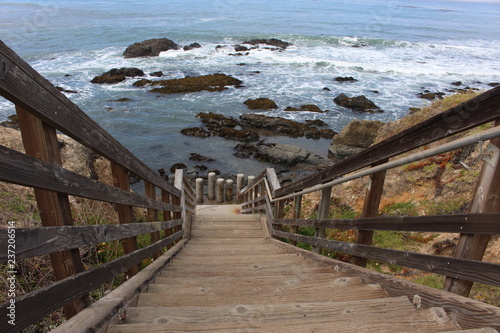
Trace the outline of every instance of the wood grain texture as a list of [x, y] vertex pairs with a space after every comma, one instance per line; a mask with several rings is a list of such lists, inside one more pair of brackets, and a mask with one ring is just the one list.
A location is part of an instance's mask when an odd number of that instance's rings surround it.
[[397, 250], [379, 248], [365, 245], [335, 241], [300, 235], [279, 231], [274, 231], [273, 235], [287, 239], [298, 241], [315, 246], [320, 246], [326, 249], [366, 258], [417, 269], [424, 271], [482, 283], [494, 286], [500, 286], [500, 265], [484, 262], [429, 255]]
[[[118, 259], [101, 265], [89, 270], [75, 274], [63, 280], [55, 282], [49, 286], [22, 296], [16, 299], [16, 324], [15, 329], [20, 330], [49, 314], [68, 303], [95, 289], [115, 276], [124, 272], [134, 265], [136, 265], [168, 245], [182, 237], [183, 231], [177, 233], [154, 244], [148, 246], [132, 253], [126, 254]], [[11, 326], [5, 321], [0, 321], [0, 332], [9, 332]], [[8, 314], [7, 303], [2, 303], [0, 306], [0, 314], [4, 319]], [[50, 303], [46, 301], [50, 299]]]
[[336, 260], [272, 239], [267, 239], [268, 242], [277, 246], [286, 251], [299, 254], [310, 260], [330, 265], [336, 271], [355, 276], [360, 276], [365, 283], [378, 283], [386, 290], [391, 297], [406, 296], [413, 300], [415, 295], [419, 295], [421, 299], [422, 308], [443, 307], [460, 326], [465, 329], [472, 329], [484, 327], [491, 327], [498, 330], [500, 329], [500, 308], [434, 288], [428, 287], [380, 273], [354, 265]]
[[47, 124], [66, 134], [104, 157], [121, 165], [141, 178], [149, 181], [157, 186], [177, 195], [180, 193], [155, 172], [136, 157], [94, 121], [54, 86], [37, 72], [2, 42], [0, 40], [0, 94], [7, 99], [39, 118]]
[[421, 216], [382, 217], [366, 218], [323, 220], [314, 219], [310, 220], [306, 219], [279, 219], [275, 220], [275, 224], [310, 227], [355, 230], [381, 230], [404, 231], [426, 232], [447, 233], [464, 233], [487, 234], [500, 234], [500, 213], [483, 213], [481, 214], [467, 214], [445, 215]]
[[[68, 249], [94, 245], [102, 243], [140, 235], [167, 229], [183, 224], [181, 220], [170, 220], [172, 221], [145, 223], [134, 223], [115, 225], [70, 226], [34, 228], [16, 228], [16, 255], [17, 259], [23, 259]], [[6, 246], [8, 238], [7, 230], [0, 228], [0, 246]], [[6, 253], [0, 252], [0, 262], [5, 262], [7, 259]]]
[[47, 163], [0, 145], [0, 180], [7, 182], [36, 188], [76, 196], [97, 200], [120, 204], [148, 208], [173, 211], [179, 211], [180, 207], [159, 202], [128, 191], [123, 190], [85, 177], [72, 172], [59, 166]]
[[408, 151], [456, 134], [466, 130], [495, 120], [500, 117], [500, 87], [496, 87], [474, 98], [424, 121], [383, 141], [368, 148], [362, 152], [346, 159], [341, 162], [286, 186], [276, 191], [275, 196], [280, 197], [316, 185], [321, 184], [376, 163], [382, 160], [390, 158]]

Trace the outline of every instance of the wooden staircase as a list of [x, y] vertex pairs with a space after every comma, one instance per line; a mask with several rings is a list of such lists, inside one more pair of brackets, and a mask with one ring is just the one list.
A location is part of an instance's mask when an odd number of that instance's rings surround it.
[[[221, 215], [208, 211], [207, 215], [199, 212], [195, 217], [192, 226], [192, 239], [182, 251], [161, 273], [145, 292], [141, 293], [135, 307], [129, 307], [123, 317], [123, 323], [108, 328], [108, 333], [167, 332], [373, 332], [452, 332], [460, 329], [441, 308], [434, 308], [417, 310], [407, 297], [389, 297], [380, 286], [363, 284], [360, 278], [335, 272], [333, 266], [310, 261], [295, 253], [288, 253], [267, 241], [265, 229], [259, 215]], [[491, 332], [486, 329], [466, 331], [469, 332]]]

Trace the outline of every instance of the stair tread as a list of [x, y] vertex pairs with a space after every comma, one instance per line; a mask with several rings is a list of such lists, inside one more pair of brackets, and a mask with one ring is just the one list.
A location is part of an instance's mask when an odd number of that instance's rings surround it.
[[[266, 304], [238, 304], [231, 306], [226, 305], [205, 307], [201, 306], [172, 308], [166, 307], [148, 307], [129, 309], [126, 320], [127, 324], [113, 327], [107, 332], [130, 332], [134, 329], [144, 328], [151, 332], [172, 331], [230, 331], [240, 329], [258, 332], [288, 332], [292, 331], [309, 332], [362, 332], [367, 331], [400, 332], [404, 330], [411, 332], [435, 332], [457, 328], [449, 319], [436, 322], [432, 309], [416, 311], [407, 298], [403, 296], [390, 298], [335, 302], [303, 302], [279, 304], [274, 303]], [[382, 322], [379, 317], [389, 314]], [[115, 330], [118, 328], [130, 329], [125, 331]]]

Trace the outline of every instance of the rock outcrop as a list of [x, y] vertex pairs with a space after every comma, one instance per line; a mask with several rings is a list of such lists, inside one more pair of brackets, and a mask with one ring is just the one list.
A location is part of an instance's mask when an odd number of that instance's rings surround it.
[[339, 134], [335, 135], [329, 148], [328, 157], [335, 161], [339, 161], [352, 155], [354, 155], [362, 151], [372, 145], [378, 134], [379, 129], [385, 124], [379, 121], [358, 120], [356, 119], [343, 128]]
[[334, 101], [337, 105], [356, 111], [369, 112], [382, 112], [378, 106], [363, 95], [354, 97], [349, 97], [344, 94], [341, 94], [335, 98]]
[[271, 100], [268, 98], [258, 98], [256, 99], [249, 99], [244, 102], [244, 103], [249, 109], [254, 110], [256, 109], [265, 110], [277, 109], [278, 107], [275, 102]]
[[104, 73], [99, 76], [94, 77], [91, 81], [91, 83], [100, 84], [111, 84], [118, 83], [124, 81], [128, 77], [132, 77], [143, 76], [145, 75], [143, 71], [137, 68], [122, 68], [118, 69], [114, 68]]
[[281, 49], [285, 49], [293, 44], [274, 38], [270, 38], [272, 39], [255, 39], [243, 42], [242, 44], [247, 44], [254, 45], [263, 44], [277, 47]]
[[307, 104], [309, 105], [301, 105], [300, 108], [295, 108], [290, 106], [285, 109], [284, 111], [292, 112], [297, 111], [304, 111], [321, 113], [328, 112], [321, 110], [318, 106], [311, 104]]
[[145, 79], [135, 82], [134, 86], [140, 87], [145, 86], [160, 86], [159, 88], [155, 88], [149, 91], [157, 93], [166, 94], [186, 93], [205, 91], [215, 92], [227, 89], [227, 86], [234, 86], [239, 87], [243, 82], [225, 74], [210, 74], [212, 75], [207, 75], [195, 77], [187, 77], [179, 79], [159, 80], [154, 81]]
[[336, 134], [332, 129], [319, 129], [314, 126], [279, 117], [272, 117], [256, 114], [245, 114], [240, 117], [240, 122], [242, 127], [250, 127], [269, 130], [277, 134], [281, 134], [293, 137], [303, 137], [315, 139], [323, 138], [330, 139]]
[[171, 50], [178, 50], [179, 46], [171, 40], [166, 38], [159, 39], [152, 39], [133, 44], [127, 47], [123, 54], [125, 58], [150, 57], [159, 56], [160, 52]]

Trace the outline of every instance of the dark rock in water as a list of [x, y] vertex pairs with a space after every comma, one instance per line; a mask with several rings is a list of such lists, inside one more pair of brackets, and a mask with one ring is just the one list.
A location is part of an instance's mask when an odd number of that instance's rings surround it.
[[189, 45], [184, 46], [183, 49], [184, 51], [188, 51], [194, 49], [203, 47], [198, 43], [196, 42], [194, 43], [193, 43]]
[[166, 38], [160, 39], [154, 39], [146, 40], [142, 42], [133, 44], [127, 47], [123, 54], [124, 58], [148, 57], [159, 56], [160, 52], [171, 50], [178, 50], [179, 46], [171, 40]]
[[215, 161], [214, 159], [207, 157], [201, 155], [196, 153], [191, 153], [190, 156], [189, 160], [201, 162], [211, 162]]
[[117, 102], [127, 102], [132, 100], [129, 98], [124, 97], [126, 98], [121, 98], [116, 100], [112, 100], [110, 101]]
[[181, 163], [176, 163], [172, 165], [170, 169], [170, 171], [174, 174], [176, 169], [181, 169], [186, 170], [187, 168], [187, 166], [185, 164]]
[[306, 124], [279, 117], [272, 117], [256, 114], [245, 114], [240, 117], [241, 126], [258, 128], [263, 129], [270, 130], [277, 134], [281, 134], [293, 137], [300, 137], [304, 136], [308, 138], [315, 138], [313, 139], [325, 138], [329, 139], [333, 137], [335, 133], [332, 129], [317, 129], [316, 127]]
[[337, 77], [336, 76], [335, 81], [340, 82], [357, 82], [358, 80], [352, 77]]
[[228, 127], [233, 128], [239, 125], [239, 121], [232, 117], [226, 117], [226, 116], [210, 112], [208, 113], [197, 113], [196, 117], [201, 119], [202, 123], [211, 129], [216, 129], [222, 127]]
[[282, 49], [286, 49], [287, 47], [292, 45], [291, 43], [285, 42], [278, 39], [273, 38], [271, 39], [255, 39], [248, 41], [243, 42], [242, 44], [248, 44], [253, 45], [264, 44], [272, 46], [275, 46]]
[[350, 98], [343, 94], [341, 94], [335, 98], [334, 101], [337, 105], [356, 111], [371, 112], [382, 112], [378, 106], [368, 99], [363, 95]]
[[169, 179], [168, 175], [167, 175], [165, 170], [162, 168], [157, 170], [160, 176], [166, 180], [168, 181]]
[[436, 99], [437, 98], [441, 99], [443, 98], [445, 94], [440, 92], [433, 93], [429, 92], [425, 92], [427, 93], [419, 93], [419, 97], [423, 99], [432, 100]]
[[200, 171], [205, 171], [209, 168], [207, 166], [203, 165], [195, 165], [194, 168]]
[[488, 86], [493, 87], [495, 87], [500, 86], [500, 82], [491, 82], [493, 83], [489, 83]]
[[8, 116], [8, 121], [1, 122], [0, 125], [1, 126], [14, 129], [19, 130], [19, 122], [17, 114], [13, 114], [13, 115]]
[[79, 93], [77, 91], [69, 90], [62, 88], [63, 87], [56, 86], [57, 89], [62, 92], [75, 94]]
[[144, 72], [137, 68], [122, 68], [118, 69], [114, 68], [102, 74], [102, 75], [94, 77], [91, 83], [102, 84], [109, 84], [118, 83], [124, 81], [128, 77], [144, 76]]
[[316, 120], [305, 120], [305, 122], [306, 124], [315, 126], [320, 127], [325, 127], [329, 125], [323, 121], [319, 119], [314, 119]]
[[457, 81], [450, 84], [453, 84], [451, 85], [457, 86], [461, 86], [463, 83], [461, 81]]
[[284, 111], [291, 112], [300, 111], [299, 109], [289, 106], [288, 107], [284, 109]]
[[378, 134], [379, 129], [385, 124], [379, 121], [358, 120], [356, 119], [351, 122], [343, 128], [341, 132], [334, 137], [329, 148], [329, 157], [335, 160], [340, 160], [360, 152], [372, 145]]
[[152, 76], [157, 77], [161, 77], [163, 76], [163, 72], [161, 71], [156, 71], [158, 72], [153, 72], [149, 74]]
[[351, 47], [357, 48], [361, 47], [365, 47], [369, 46], [369, 44], [365, 42], [356, 42], [352, 44]]
[[205, 91], [215, 92], [216, 91], [221, 91], [227, 89], [227, 86], [241, 86], [242, 81], [224, 74], [214, 74], [195, 77], [187, 77], [180, 79], [159, 80], [155, 81], [147, 80], [141, 80], [134, 83], [134, 86], [143, 86], [147, 85], [156, 86], [160, 86], [162, 87], [149, 90], [152, 92], [166, 94], [185, 93]]
[[264, 110], [277, 109], [278, 107], [275, 102], [267, 98], [259, 98], [255, 99], [249, 99], [243, 103], [250, 109], [257, 109]]
[[252, 144], [244, 143], [246, 144], [239, 144], [234, 148], [237, 152], [233, 154], [235, 156], [241, 158], [249, 158], [253, 156], [257, 150], [256, 146]]
[[115, 84], [123, 81], [127, 78], [123, 75], [108, 76], [102, 75], [104, 76], [98, 76], [94, 77], [91, 81], [91, 83], [98, 84]]
[[290, 106], [285, 109], [284, 111], [291, 111], [289, 112], [296, 111], [304, 111], [322, 113], [327, 112], [322, 110], [317, 106], [315, 105], [310, 104], [312, 105], [303, 105], [298, 109]]
[[242, 52], [247, 51], [250, 49], [246, 47], [241, 45], [235, 45], [234, 49], [235, 49], [236, 52]]
[[242, 141], [247, 142], [254, 141], [258, 141], [259, 137], [257, 133], [251, 131], [245, 130], [237, 130], [232, 128], [224, 127], [213, 132], [215, 133], [219, 136], [223, 138], [228, 139]]
[[410, 115], [411, 114], [413, 114], [418, 112], [421, 111], [421, 108], [409, 108]]
[[201, 137], [202, 138], [204, 138], [212, 136], [212, 134], [204, 129], [199, 127], [195, 127], [191, 128], [186, 128], [181, 130], [181, 133], [185, 135]]
[[321, 90], [326, 91], [331, 91], [331, 89], [327, 87], [325, 87]]

